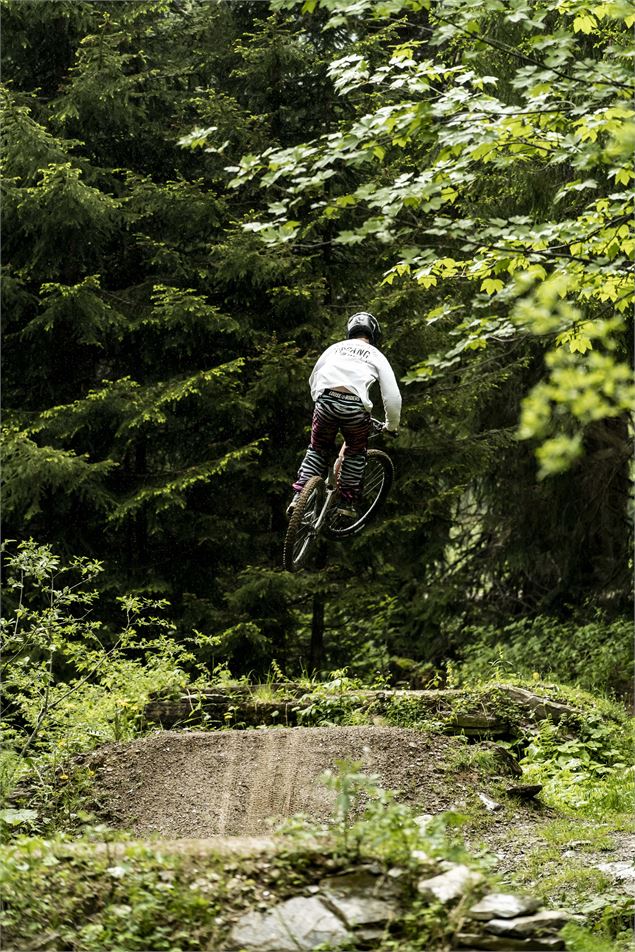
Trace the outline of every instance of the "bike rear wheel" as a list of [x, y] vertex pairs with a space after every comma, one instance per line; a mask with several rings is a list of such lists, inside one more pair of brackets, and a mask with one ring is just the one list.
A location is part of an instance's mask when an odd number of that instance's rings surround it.
[[391, 488], [394, 477], [394, 466], [389, 456], [381, 450], [371, 449], [367, 453], [362, 492], [360, 501], [356, 508], [356, 517], [348, 517], [340, 515], [336, 506], [331, 512], [324, 529], [324, 534], [332, 539], [345, 538], [357, 534], [371, 521], [383, 503]]
[[320, 476], [313, 476], [307, 482], [301, 492], [289, 522], [284, 544], [283, 559], [283, 567], [290, 572], [296, 572], [306, 565], [316, 546], [318, 539], [315, 524], [324, 504], [325, 494], [325, 482]]

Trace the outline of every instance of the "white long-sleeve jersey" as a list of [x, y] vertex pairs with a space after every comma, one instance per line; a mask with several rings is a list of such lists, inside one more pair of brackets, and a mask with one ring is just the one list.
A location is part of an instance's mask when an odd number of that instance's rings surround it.
[[335, 343], [324, 351], [314, 366], [309, 382], [312, 397], [315, 401], [324, 390], [340, 387], [344, 387], [359, 396], [366, 410], [371, 413], [373, 404], [369, 397], [369, 390], [374, 382], [379, 382], [383, 403], [387, 428], [394, 431], [399, 427], [402, 399], [394, 372], [385, 356], [374, 346], [362, 339], [355, 338]]

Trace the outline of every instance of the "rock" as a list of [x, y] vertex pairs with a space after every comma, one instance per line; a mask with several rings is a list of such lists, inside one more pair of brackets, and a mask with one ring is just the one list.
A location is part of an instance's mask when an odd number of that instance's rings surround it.
[[430, 823], [434, 818], [432, 814], [422, 814], [414, 817], [414, 821], [419, 829], [421, 833], [425, 833]]
[[517, 784], [507, 788], [505, 792], [510, 796], [523, 800], [528, 800], [534, 797], [541, 792], [543, 788], [543, 784]]
[[424, 880], [419, 881], [417, 888], [420, 894], [437, 900], [444, 904], [449, 903], [459, 898], [472, 888], [482, 882], [483, 878], [481, 874], [470, 869], [466, 866], [457, 864], [441, 875]]
[[367, 866], [322, 879], [319, 886], [320, 890], [346, 895], [353, 893], [362, 894], [369, 892], [374, 893], [378, 887], [380, 868], [376, 873], [370, 871]]
[[336, 947], [350, 940], [350, 934], [341, 921], [316, 897], [295, 897], [264, 912], [252, 911], [242, 916], [231, 930], [228, 948], [245, 950], [245, 952], [308, 952], [317, 946], [328, 943]]
[[[350, 927], [362, 926], [369, 927], [382, 925], [399, 915], [399, 898], [402, 892], [402, 885], [393, 877], [388, 880], [381, 880], [367, 871], [359, 870], [325, 879], [320, 882], [320, 900]], [[376, 895], [381, 888], [381, 896]]]
[[325, 890], [321, 895], [322, 901], [342, 918], [348, 927], [364, 926], [375, 926], [382, 925], [397, 916], [399, 911], [395, 905], [385, 900], [369, 897], [350, 895], [340, 895]]
[[484, 793], [478, 793], [479, 798], [485, 806], [487, 810], [491, 812], [495, 812], [503, 808], [502, 806]]
[[480, 711], [476, 712], [459, 712], [455, 714], [449, 719], [448, 724], [452, 729], [458, 728], [463, 734], [471, 736], [479, 736], [483, 734], [494, 735], [500, 735], [505, 734], [507, 730], [507, 723], [499, 717], [486, 714]]
[[573, 706], [554, 701], [552, 699], [537, 695], [526, 689], [515, 686], [500, 684], [496, 687], [508, 695], [510, 699], [531, 711], [538, 720], [549, 718], [557, 723], [563, 716], [580, 714], [578, 710]]
[[504, 746], [497, 744], [493, 744], [492, 749], [495, 753], [497, 757], [508, 771], [515, 776], [522, 776], [522, 769], [513, 754]]
[[486, 930], [497, 935], [514, 936], [519, 938], [532, 936], [546, 932], [557, 932], [571, 919], [570, 915], [564, 911], [546, 910], [532, 915], [509, 919], [493, 919], [485, 924]]
[[376, 949], [379, 945], [385, 934], [384, 930], [380, 928], [363, 928], [355, 931], [355, 940], [358, 945], [367, 945], [372, 949]]
[[563, 940], [557, 937], [550, 937], [544, 938], [534, 937], [523, 939], [516, 939], [507, 937], [466, 933], [457, 933], [456, 940], [462, 952], [480, 952], [513, 952], [525, 950], [525, 952], [542, 952], [548, 950], [560, 950], [566, 948]]
[[611, 878], [618, 880], [635, 880], [635, 867], [632, 862], [622, 861], [616, 861], [599, 864], [594, 867], [604, 873]]
[[594, 867], [615, 881], [619, 882], [622, 891], [631, 896], [635, 896], [635, 867], [632, 862], [624, 861], [617, 861], [599, 864]]
[[538, 900], [528, 897], [521, 897], [509, 894], [499, 893], [492, 893], [487, 895], [471, 908], [467, 914], [469, 918], [477, 920], [504, 919], [529, 915], [536, 912], [539, 907]]

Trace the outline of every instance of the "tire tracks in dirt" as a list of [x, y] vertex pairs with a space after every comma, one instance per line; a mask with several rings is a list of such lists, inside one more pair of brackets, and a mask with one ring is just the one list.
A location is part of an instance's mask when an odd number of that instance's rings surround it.
[[217, 836], [259, 836], [270, 833], [277, 822], [301, 812], [321, 823], [331, 818], [335, 793], [320, 783], [320, 775], [343, 759], [363, 763], [366, 771], [376, 774], [384, 787], [402, 792], [401, 798], [420, 807], [422, 812], [434, 813], [450, 807], [466, 790], [444, 763], [457, 744], [455, 738], [404, 728], [377, 726], [276, 728], [242, 731], [160, 731], [127, 743], [107, 745], [94, 753], [89, 764], [95, 772], [94, 789], [101, 816], [109, 825], [142, 836], [158, 834], [166, 838], [203, 838]]
[[247, 829], [253, 828], [264, 817], [275, 819], [291, 816], [295, 809], [294, 793], [298, 767], [298, 734], [290, 733], [286, 736], [277, 736], [272, 732], [268, 732], [258, 750], [254, 769], [261, 782], [252, 785], [245, 818], [245, 825]]

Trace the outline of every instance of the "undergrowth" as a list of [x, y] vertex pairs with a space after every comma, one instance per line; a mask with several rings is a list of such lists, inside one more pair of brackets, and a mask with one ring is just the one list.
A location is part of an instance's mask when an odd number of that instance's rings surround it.
[[103, 828], [73, 843], [61, 835], [51, 840], [21, 836], [0, 855], [0, 880], [6, 900], [0, 916], [4, 939], [17, 952], [33, 948], [74, 952], [145, 952], [149, 949], [177, 951], [221, 947], [235, 918], [242, 912], [266, 908], [291, 896], [307, 894], [322, 877], [370, 863], [376, 874], [396, 874], [404, 900], [404, 916], [375, 948], [380, 952], [398, 948], [414, 952], [444, 943], [459, 922], [452, 912], [417, 896], [416, 883], [422, 874], [433, 875], [437, 860], [471, 862], [455, 831], [460, 818], [453, 814], [436, 817], [424, 829], [409, 809], [396, 801], [394, 794], [379, 787], [376, 777], [363, 775], [358, 763], [343, 763], [322, 779], [335, 791], [333, 822], [319, 826], [299, 816], [286, 825], [279, 848], [265, 859], [250, 858], [233, 860], [213, 853], [193, 857], [150, 842], [142, 845], [119, 838], [97, 845], [92, 839], [105, 837]]
[[528, 680], [536, 675], [542, 680], [553, 679], [594, 692], [624, 698], [632, 697], [634, 674], [632, 618], [607, 619], [599, 612], [595, 622], [580, 624], [546, 616], [519, 619], [503, 626], [473, 627], [462, 631], [463, 644], [458, 672], [462, 684], [513, 674]]
[[[86, 779], [77, 771], [66, 774], [73, 757], [108, 742], [130, 740], [146, 730], [144, 711], [152, 695], [177, 693], [201, 675], [189, 645], [174, 638], [174, 626], [163, 617], [164, 602], [133, 595], [118, 598], [123, 620], [118, 630], [109, 629], [91, 614], [99, 596], [91, 585], [102, 570], [101, 563], [77, 558], [65, 564], [47, 547], [28, 541], [5, 554], [5, 613], [2, 620], [3, 746], [0, 755], [0, 800], [3, 806], [19, 782], [28, 780], [35, 805], [68, 814]], [[50, 826], [51, 816], [38, 817], [38, 810], [17, 811], [7, 808], [0, 810], [0, 833], [25, 824], [37, 830], [39, 819]]]
[[571, 950], [606, 952], [630, 949], [631, 927], [635, 910], [635, 899], [618, 888], [605, 870], [599, 868], [617, 847], [616, 855], [620, 856], [619, 843], [624, 833], [632, 831], [632, 813], [620, 816], [614, 816], [605, 822], [577, 817], [558, 818], [542, 824], [539, 831], [533, 831], [524, 851], [523, 862], [511, 876], [511, 887], [529, 889], [547, 904], [565, 906], [585, 918], [586, 931], [568, 926]]

